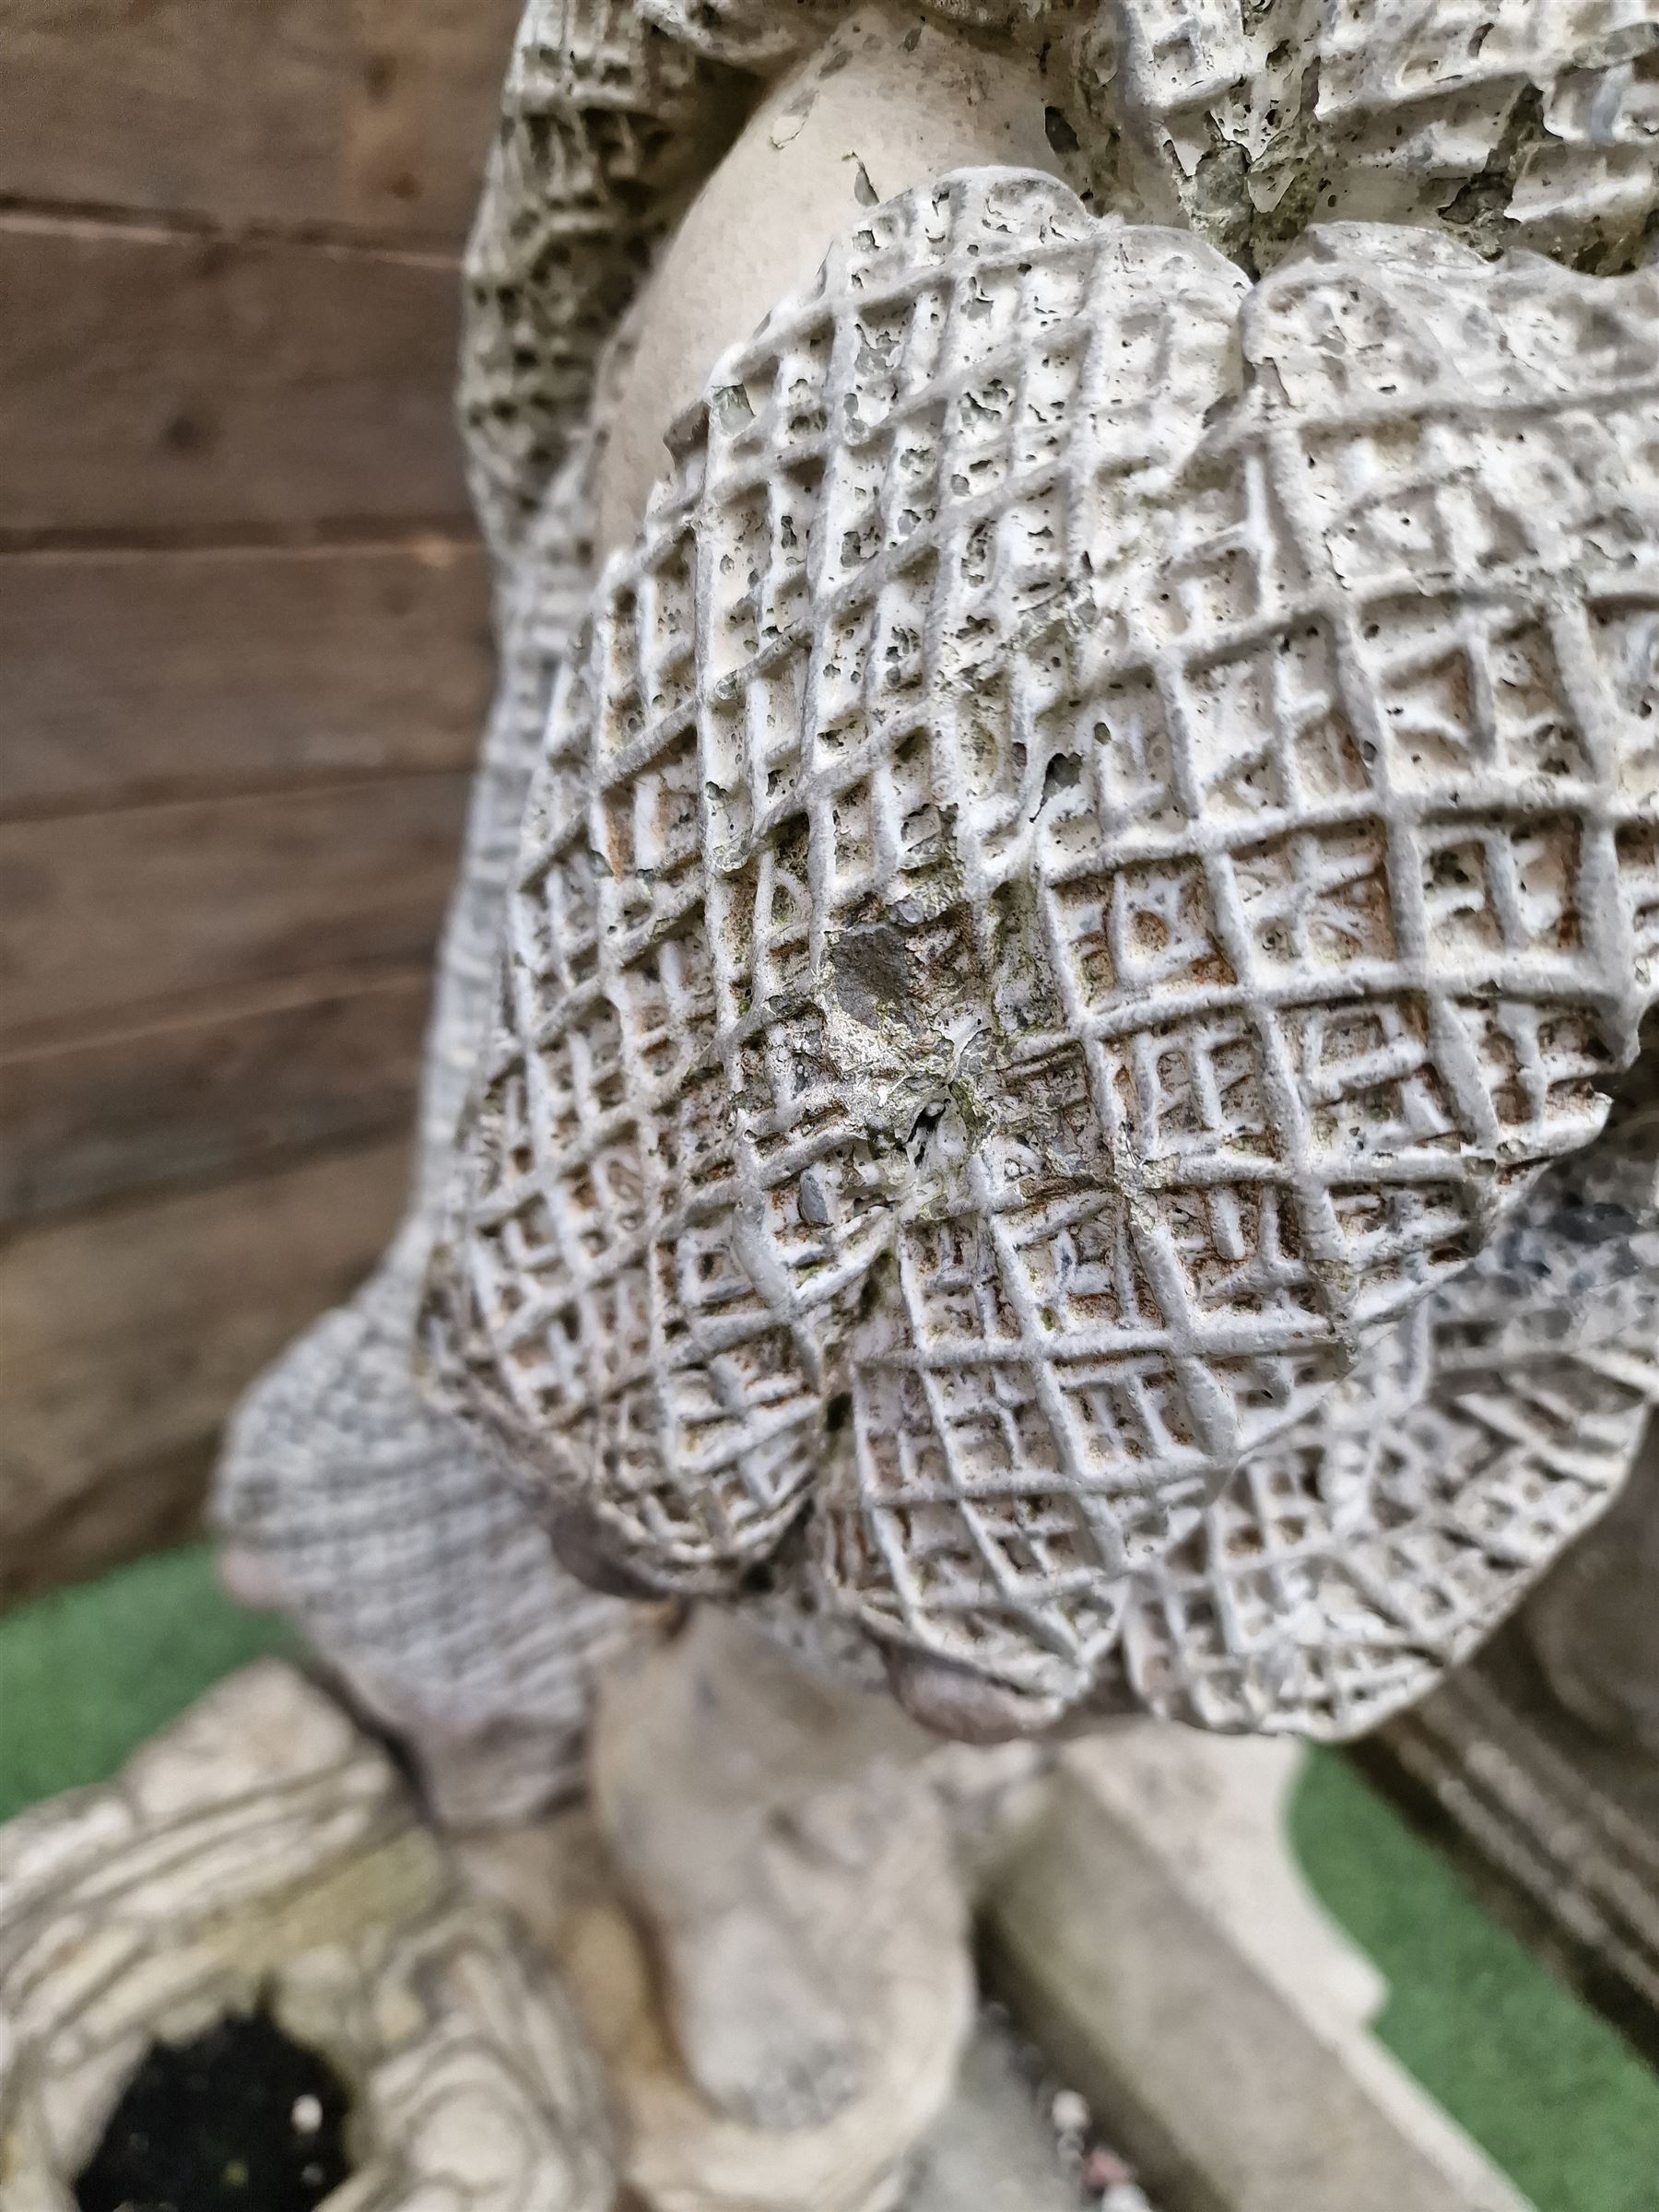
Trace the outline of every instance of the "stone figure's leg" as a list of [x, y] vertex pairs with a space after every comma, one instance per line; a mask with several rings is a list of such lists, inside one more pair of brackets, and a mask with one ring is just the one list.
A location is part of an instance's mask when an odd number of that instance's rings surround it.
[[593, 1760], [594, 1798], [617, 1868], [649, 1928], [665, 1972], [667, 2009], [689, 2075], [719, 2108], [762, 2128], [799, 2127], [823, 2121], [888, 2071], [913, 2069], [919, 2053], [889, 2047], [886, 1992], [896, 1974], [924, 1972], [935, 1990], [927, 2031], [947, 2049], [965, 2022], [965, 1915], [941, 1807], [924, 1769], [932, 1743], [883, 1696], [814, 1677], [798, 1660], [730, 1616], [704, 1607], [646, 1660], [614, 1669], [601, 1695]]

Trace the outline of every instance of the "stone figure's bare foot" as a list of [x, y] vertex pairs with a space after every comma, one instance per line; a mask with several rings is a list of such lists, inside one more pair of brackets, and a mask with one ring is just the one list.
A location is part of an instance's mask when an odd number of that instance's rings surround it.
[[865, 2054], [858, 2027], [824, 1985], [795, 1930], [758, 1898], [719, 1915], [708, 1925], [677, 1929], [662, 1941], [662, 1961], [678, 2048], [697, 2088], [723, 2111], [759, 2129], [793, 2129], [826, 2122], [853, 2100], [865, 2083]]

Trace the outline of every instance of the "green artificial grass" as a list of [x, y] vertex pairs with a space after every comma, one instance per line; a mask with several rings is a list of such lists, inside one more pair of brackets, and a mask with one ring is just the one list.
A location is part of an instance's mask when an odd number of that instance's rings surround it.
[[47, 1794], [109, 1778], [145, 1738], [174, 1718], [214, 1683], [255, 1656], [298, 1650], [294, 1638], [278, 1620], [238, 1608], [218, 1588], [208, 1546], [194, 1545], [147, 1558], [0, 1616], [0, 1820]]
[[1316, 1750], [1304, 1768], [1290, 1807], [1290, 1838], [1304, 1872], [1321, 1900], [1386, 1976], [1391, 1992], [1374, 2033], [1542, 2212], [1654, 2212], [1659, 2206], [1659, 2078], [1613, 2029], [1555, 1980], [1510, 1933], [1477, 1904], [1447, 1865], [1339, 1756]]
[[[1290, 1807], [1290, 1841], [1317, 1896], [1387, 1977], [1391, 1994], [1375, 2028], [1381, 2041], [1544, 2212], [1659, 2212], [1659, 2079], [1617, 2033], [1559, 1983], [1467, 1894], [1447, 1865], [1338, 1755], [1316, 1750], [1305, 1768]], [[137, 1746], [235, 1667], [257, 1656], [298, 1648], [279, 1621], [239, 1610], [218, 1589], [206, 1545], [154, 1556], [0, 1617], [0, 1819], [56, 1791], [108, 1778]]]

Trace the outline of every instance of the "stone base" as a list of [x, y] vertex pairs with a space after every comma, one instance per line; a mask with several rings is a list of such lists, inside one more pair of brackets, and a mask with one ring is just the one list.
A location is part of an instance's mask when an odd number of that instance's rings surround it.
[[1282, 1838], [1282, 1810], [1301, 1751], [1282, 1740], [1219, 1737], [1135, 1722], [1068, 1750], [1056, 1779], [1048, 1819], [1004, 1871], [989, 1898], [985, 1944], [993, 1981], [1056, 2067], [1095, 2106], [1160, 2197], [1219, 2212], [1525, 2212], [1517, 2192], [1367, 2032], [1384, 1989], [1372, 1965], [1348, 1945], [1307, 1890]]
[[[138, 2078], [187, 2070], [201, 2051], [265, 2036], [342, 2089], [352, 2170], [324, 2201], [335, 2212], [599, 2212], [621, 2200], [598, 2060], [607, 2068], [633, 2195], [658, 2212], [882, 2212], [910, 2183], [915, 2144], [950, 2094], [973, 1993], [955, 1888], [897, 1924], [873, 2042], [873, 2088], [823, 2125], [767, 2132], [721, 2118], [688, 2083], [660, 2024], [653, 1969], [583, 1813], [453, 1846], [426, 1826], [390, 1762], [335, 1703], [291, 1668], [268, 1661], [233, 1677], [140, 1751], [115, 1783], [55, 1799], [0, 1829], [0, 2202], [7, 2212], [74, 2212], [74, 2185]], [[928, 2212], [947, 2212], [950, 2140]]]
[[[670, 2212], [1056, 2212], [1076, 2201], [1046, 2127], [994, 2037], [976, 2040], [942, 2122], [914, 2145], [952, 2086], [968, 1979], [924, 1913], [899, 1932], [874, 2088], [822, 2125], [769, 2132], [723, 2118], [688, 2085], [661, 2024], [653, 1971], [584, 1813], [447, 1846], [424, 1827], [385, 1757], [293, 1669], [269, 1662], [240, 1673], [138, 1754], [114, 1784], [66, 1795], [0, 1829], [0, 2201], [8, 2212], [74, 2212], [73, 2184], [147, 2054], [256, 2017], [327, 2063], [350, 2096], [352, 2172], [325, 2200], [332, 2212], [599, 2212], [622, 2202]], [[993, 1973], [1061, 2077], [1082, 2092], [1170, 2206], [1248, 2212], [1522, 2212], [1521, 2199], [1366, 2032], [1382, 1985], [1307, 1894], [1279, 1833], [1297, 1748], [1133, 1724], [1065, 1752], [1041, 1820], [994, 1875], [984, 1924]], [[613, 2159], [594, 2051], [607, 2071], [624, 2149]]]

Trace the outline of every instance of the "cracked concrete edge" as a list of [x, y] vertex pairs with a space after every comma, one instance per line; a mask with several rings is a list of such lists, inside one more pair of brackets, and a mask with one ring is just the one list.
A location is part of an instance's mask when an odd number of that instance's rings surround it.
[[[1311, 1928], [1321, 1911], [1304, 1888], [1300, 1907], [1288, 1902], [1300, 1877], [1279, 1837], [1278, 1812], [1297, 1753], [1280, 1747], [1147, 1728], [1136, 1743], [1112, 1734], [1070, 1753], [1053, 1780], [1049, 1815], [1001, 1872], [985, 1900], [983, 1943], [988, 1977], [1059, 2072], [1084, 2094], [1170, 2212], [1527, 2212], [1526, 2199], [1366, 2030], [1382, 1985], [1333, 1926], [1322, 1939]], [[1217, 1759], [1255, 1758], [1253, 1775], [1217, 1782]], [[1260, 1813], [1253, 1845], [1242, 1802], [1254, 1791]], [[1147, 1790], [1147, 1773], [1160, 1768], [1171, 1787]]]

